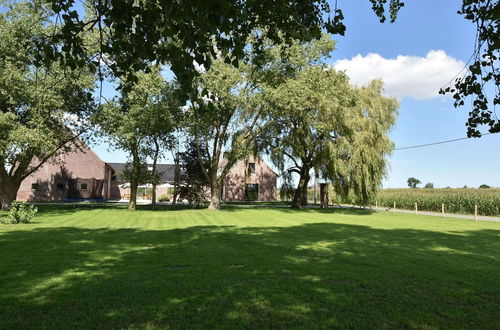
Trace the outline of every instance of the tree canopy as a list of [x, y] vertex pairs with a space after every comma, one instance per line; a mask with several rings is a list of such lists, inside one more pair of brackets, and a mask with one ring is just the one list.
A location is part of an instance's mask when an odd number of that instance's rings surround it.
[[421, 182], [419, 179], [413, 177], [409, 177], [411, 178], [408, 178], [407, 183], [409, 188], [417, 188], [418, 185], [422, 183]]
[[[75, 0], [47, 0], [51, 5], [54, 15], [63, 22], [64, 28], [53, 34], [52, 38], [39, 40], [39, 47], [46, 54], [45, 59], [58, 59], [68, 63], [71, 67], [85, 65], [97, 68], [105, 55], [112, 70], [118, 76], [129, 75], [134, 76], [134, 72], [145, 68], [153, 62], [170, 65], [182, 85], [189, 87], [191, 80], [196, 74], [194, 61], [209, 67], [211, 60], [215, 55], [214, 45], [224, 52], [225, 60], [236, 65], [244, 56], [247, 39], [255, 29], [266, 31], [256, 40], [255, 47], [262, 50], [265, 38], [289, 44], [294, 39], [305, 41], [320, 38], [321, 31], [343, 35], [346, 30], [343, 13], [336, 0], [333, 8], [327, 0], [257, 1], [220, 0], [170, 1], [156, 0], [138, 1], [99, 0], [86, 2], [87, 11], [92, 15], [85, 15], [77, 8]], [[472, 97], [473, 101], [467, 124], [467, 135], [477, 137], [481, 135], [479, 129], [483, 125], [488, 125], [490, 132], [500, 132], [500, 123], [494, 108], [500, 103], [500, 74], [498, 70], [499, 42], [498, 20], [499, 0], [463, 0], [461, 9], [458, 13], [475, 24], [477, 29], [477, 38], [467, 73], [456, 80], [454, 85], [443, 89], [441, 93], [451, 93], [456, 101], [455, 106], [463, 106], [467, 97]], [[387, 15], [393, 23], [404, 4], [402, 0], [368, 0], [372, 5], [372, 10], [381, 22], [385, 22]], [[98, 30], [100, 38], [99, 50], [101, 55], [89, 61], [86, 53], [88, 46], [80, 34], [89, 30]], [[493, 97], [488, 97], [488, 83], [493, 91]]]
[[240, 64], [238, 68], [226, 63], [220, 57], [214, 60], [211, 67], [194, 80], [192, 102], [186, 113], [188, 117], [186, 128], [194, 143], [200, 147], [200, 159], [207, 159], [209, 162], [200, 162], [210, 187], [211, 198], [210, 209], [219, 209], [220, 201], [220, 191], [227, 173], [236, 162], [246, 157], [255, 150], [255, 143], [262, 113], [258, 90], [255, 79], [255, 68], [249, 65]]
[[77, 147], [78, 137], [85, 132], [86, 126], [82, 125], [95, 107], [91, 93], [94, 87], [94, 76], [85, 68], [70, 69], [53, 62], [43, 66], [34, 66], [37, 53], [36, 40], [48, 37], [60, 28], [47, 18], [47, 11], [44, 6], [36, 7], [32, 3], [22, 2], [8, 6], [6, 12], [0, 12], [0, 197], [3, 208], [7, 208], [15, 197], [22, 181], [37, 170], [47, 161], [54, 161], [59, 153], [68, 152]]
[[152, 67], [148, 73], [138, 73], [138, 81], [128, 89], [123, 89], [119, 97], [106, 103], [96, 115], [94, 121], [103, 134], [108, 137], [114, 146], [129, 153], [131, 160], [128, 176], [131, 191], [129, 210], [136, 210], [136, 200], [137, 186], [145, 181], [156, 183], [155, 170], [152, 179], [149, 173], [144, 173], [147, 168], [145, 164], [148, 157], [152, 155], [156, 162], [160, 146], [167, 147], [170, 136], [175, 127], [173, 116], [180, 106], [173, 92], [174, 87], [171, 83], [167, 83], [161, 74], [159, 67]]
[[476, 25], [476, 37], [473, 54], [468, 62], [468, 69], [465, 74], [456, 78], [453, 86], [441, 89], [440, 94], [451, 93], [455, 101], [455, 107], [464, 106], [468, 96], [472, 98], [472, 106], [467, 123], [467, 136], [472, 137], [481, 137], [480, 127], [484, 125], [488, 128], [490, 133], [500, 132], [500, 119], [497, 115], [495, 109], [500, 103], [500, 68], [499, 64], [500, 52], [500, 33], [499, 29], [500, 11], [500, 2], [496, 0], [464, 0], [458, 13]]
[[338, 194], [345, 196], [350, 195], [356, 203], [366, 204], [379, 188], [386, 166], [385, 156], [392, 151], [393, 145], [386, 134], [395, 122], [397, 103], [394, 99], [382, 97], [382, 83], [376, 80], [364, 88], [357, 88], [351, 85], [346, 75], [327, 66], [322, 60], [334, 49], [334, 42], [325, 34], [320, 40], [306, 44], [297, 42], [291, 46], [284, 57], [281, 52], [269, 52], [271, 58], [266, 69], [271, 82], [265, 87], [263, 97], [267, 105], [267, 136], [261, 142], [282, 173], [284, 179], [290, 178], [289, 173], [298, 173], [299, 180], [292, 204], [295, 208], [307, 203], [306, 196], [311, 170], [332, 181], [334, 188]]

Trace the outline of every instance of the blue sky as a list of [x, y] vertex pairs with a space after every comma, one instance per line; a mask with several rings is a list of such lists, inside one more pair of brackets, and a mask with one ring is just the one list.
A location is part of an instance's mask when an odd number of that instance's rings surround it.
[[[387, 84], [387, 93], [398, 98], [400, 103], [398, 120], [390, 135], [397, 148], [458, 138], [466, 136], [465, 123], [470, 107], [454, 108], [450, 96], [438, 96], [437, 91], [457, 74], [472, 54], [475, 34], [475, 28], [456, 12], [461, 1], [451, 0], [406, 0], [396, 23], [379, 23], [368, 0], [339, 0], [338, 5], [344, 13], [347, 30], [345, 37], [333, 36], [337, 43], [337, 49], [329, 60], [330, 64], [346, 71], [354, 83], [362, 84], [371, 78], [382, 78]], [[384, 187], [407, 187], [406, 179], [413, 176], [425, 183], [432, 182], [437, 187], [476, 187], [484, 183], [500, 188], [499, 166], [500, 162], [500, 134], [422, 148], [395, 151], [389, 160], [390, 166], [388, 177], [383, 183]], [[109, 152], [106, 144], [92, 146], [102, 159], [109, 162], [126, 161], [127, 155], [120, 151]]]
[[[406, 96], [398, 97], [400, 102], [399, 117], [391, 135], [397, 148], [457, 138], [466, 136], [465, 122], [470, 108], [466, 106], [458, 109], [454, 109], [450, 96], [422, 97], [423, 91], [415, 92], [416, 98], [407, 95], [422, 86], [428, 86], [442, 79], [444, 85], [457, 74], [453, 60], [466, 62], [472, 54], [475, 34], [474, 26], [457, 14], [461, 1], [443, 0], [407, 0], [400, 12], [397, 22], [380, 24], [372, 12], [368, 1], [341, 1], [337, 2], [346, 17], [347, 33], [345, 37], [337, 37], [337, 50], [333, 55], [332, 64], [341, 59], [351, 59], [358, 54], [365, 58], [370, 53], [378, 54], [385, 59], [394, 59], [400, 56], [420, 57], [413, 60], [416, 80], [412, 83], [412, 73], [405, 71], [401, 81], [394, 77], [394, 72], [387, 73], [388, 77], [400, 82], [400, 86], [408, 84], [405, 89], [397, 91]], [[461, 187], [465, 185], [476, 187], [483, 183], [500, 187], [499, 167], [500, 163], [500, 134], [485, 136], [480, 139], [471, 139], [423, 148], [395, 151], [390, 158], [391, 167], [388, 177], [384, 182], [384, 187], [405, 187], [407, 178], [413, 176], [420, 179], [423, 183], [432, 182], [437, 187]], [[429, 52], [441, 50], [448, 56], [449, 68], [445, 63], [439, 62], [446, 70], [432, 70], [433, 62], [424, 60]], [[390, 63], [385, 63], [385, 70], [390, 71]], [[384, 67], [377, 72], [384, 73]], [[431, 77], [425, 73], [433, 73]], [[410, 59], [407, 63], [412, 64]]]

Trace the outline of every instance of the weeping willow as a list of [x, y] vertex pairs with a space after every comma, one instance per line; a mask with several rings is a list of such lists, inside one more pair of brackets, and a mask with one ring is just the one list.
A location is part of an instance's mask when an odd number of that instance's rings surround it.
[[299, 208], [307, 203], [307, 188], [313, 172], [331, 183], [336, 194], [344, 200], [349, 197], [353, 203], [367, 205], [380, 187], [383, 178], [387, 172], [387, 157], [393, 149], [393, 144], [390, 140], [388, 134], [396, 119], [398, 105], [395, 99], [383, 96], [383, 85], [381, 81], [374, 81], [364, 87], [358, 87], [351, 84], [345, 73], [334, 70], [324, 61], [335, 48], [335, 43], [325, 34], [320, 40], [304, 44], [294, 43], [284, 54], [280, 51], [270, 52], [262, 74], [263, 80], [261, 98], [265, 115], [267, 133], [260, 143], [261, 147], [266, 150], [275, 166], [279, 169], [284, 186], [282, 191], [289, 190], [293, 178], [298, 178], [292, 201], [292, 207]]
[[359, 205], [369, 205], [380, 188], [382, 180], [387, 173], [387, 157], [392, 152], [394, 145], [389, 138], [388, 134], [396, 119], [398, 104], [395, 99], [382, 96], [383, 89], [382, 82], [377, 80], [372, 82], [367, 86], [359, 89], [356, 106], [349, 110], [355, 118], [353, 122], [352, 133], [340, 139], [328, 142], [326, 153], [326, 167], [322, 175], [331, 180], [335, 193], [343, 200]]

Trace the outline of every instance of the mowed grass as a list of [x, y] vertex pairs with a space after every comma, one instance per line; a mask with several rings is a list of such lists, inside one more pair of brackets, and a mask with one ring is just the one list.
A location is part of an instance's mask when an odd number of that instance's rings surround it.
[[143, 329], [170, 328], [366, 328], [451, 328], [499, 328], [500, 321], [500, 223], [485, 222], [358, 210], [310, 210], [296, 211], [280, 208], [250, 208], [227, 207], [218, 213], [205, 210], [141, 210], [131, 213], [120, 207], [81, 209], [45, 207], [32, 224], [0, 225], [0, 328], [62, 328], [120, 328]]

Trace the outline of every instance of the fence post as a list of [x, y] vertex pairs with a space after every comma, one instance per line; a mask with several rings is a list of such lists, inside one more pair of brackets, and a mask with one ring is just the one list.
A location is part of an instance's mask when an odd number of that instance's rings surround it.
[[393, 201], [393, 212], [396, 212], [396, 203], [397, 202]]
[[474, 216], [476, 222], [477, 222], [478, 212], [478, 206], [476, 203], [475, 207]]
[[442, 217], [444, 217], [445, 211], [444, 203], [442, 203], [442, 209], [441, 207], [442, 211]]
[[415, 215], [418, 215], [418, 206], [416, 201], [415, 204]]

